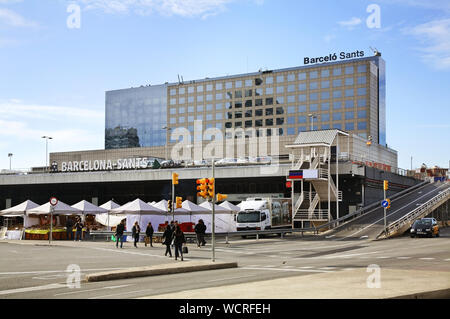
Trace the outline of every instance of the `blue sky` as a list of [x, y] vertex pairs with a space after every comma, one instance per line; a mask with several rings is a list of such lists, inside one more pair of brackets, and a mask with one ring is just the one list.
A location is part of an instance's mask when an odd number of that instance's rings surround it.
[[[448, 167], [450, 156], [450, 4], [446, 1], [407, 0], [377, 1], [303, 1], [263, 0], [44, 0], [0, 0], [0, 169], [9, 168], [8, 153], [13, 153], [12, 167], [17, 169], [45, 165], [45, 142], [40, 136], [47, 135], [54, 137], [49, 146], [49, 152], [104, 148], [104, 99], [106, 90], [177, 81], [177, 73], [186, 80], [256, 71], [261, 68], [275, 69], [303, 65], [304, 56], [323, 56], [333, 52], [363, 50], [368, 53], [370, 45], [381, 51], [387, 65], [387, 144], [399, 152], [399, 167], [409, 168], [411, 155], [415, 167], [423, 163]], [[371, 14], [365, 11], [371, 3], [380, 6], [381, 28], [368, 28], [366, 21]], [[68, 28], [67, 21], [70, 14], [67, 9], [70, 4], [77, 4], [81, 9], [81, 28]]]

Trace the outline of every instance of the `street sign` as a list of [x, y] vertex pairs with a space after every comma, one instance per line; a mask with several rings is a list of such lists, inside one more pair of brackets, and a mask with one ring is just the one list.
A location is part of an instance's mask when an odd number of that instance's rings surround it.
[[390, 201], [389, 199], [385, 199], [387, 200], [384, 200], [381, 202], [381, 206], [384, 208], [390, 208]]
[[52, 206], [56, 206], [58, 202], [58, 199], [55, 197], [51, 197], [50, 199], [50, 203]]

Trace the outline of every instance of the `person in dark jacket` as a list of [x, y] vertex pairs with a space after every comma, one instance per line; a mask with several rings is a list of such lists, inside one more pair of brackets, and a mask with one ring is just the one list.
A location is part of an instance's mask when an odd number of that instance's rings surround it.
[[200, 219], [194, 229], [195, 232], [197, 236], [197, 243], [198, 247], [203, 246], [205, 246], [206, 242], [204, 238], [205, 237], [206, 229], [206, 225], [205, 225], [203, 220], [201, 219]]
[[73, 227], [74, 226], [73, 221], [70, 217], [67, 217], [66, 226], [66, 235], [67, 240], [74, 240]]
[[166, 225], [168, 226], [166, 227], [162, 237], [163, 237], [163, 244], [166, 245], [166, 250], [165, 255], [166, 257], [168, 253], [169, 254], [171, 258], [172, 256], [170, 245], [171, 246], [173, 232], [172, 231], [170, 225]]
[[137, 221], [136, 221], [132, 229], [132, 236], [134, 239], [134, 247], [138, 248], [137, 247], [137, 242], [139, 242], [140, 228], [140, 227]]
[[[152, 226], [151, 222], [149, 222], [147, 227], [146, 230], [146, 235], [149, 240], [149, 243], [151, 247], [153, 247], [152, 245], [152, 241], [154, 230]], [[147, 242], [145, 242], [145, 246], [147, 246]]]
[[175, 233], [174, 231], [173, 235], [175, 250], [175, 259], [176, 261], [179, 255], [178, 252], [179, 252], [181, 257], [181, 261], [183, 261], [183, 256], [182, 247], [184, 243], [186, 243], [185, 237], [179, 225], [177, 225], [176, 228]]
[[82, 222], [80, 217], [78, 217], [76, 224], [74, 226], [76, 230], [75, 239], [75, 241], [81, 241], [82, 239], [82, 234], [83, 226], [84, 226]]
[[124, 219], [123, 221], [122, 219], [121, 223], [118, 224], [116, 228], [115, 234], [116, 240], [116, 248], [118, 248], [118, 244], [120, 240], [121, 243], [121, 246], [119, 247], [123, 248], [123, 236], [125, 229]]

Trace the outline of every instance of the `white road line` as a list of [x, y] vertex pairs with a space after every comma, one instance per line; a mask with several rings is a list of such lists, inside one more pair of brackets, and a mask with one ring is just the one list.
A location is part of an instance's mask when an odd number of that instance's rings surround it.
[[418, 258], [421, 260], [435, 260], [435, 258]]
[[295, 266], [287, 265], [283, 266], [281, 267], [283, 268], [295, 268]]
[[352, 271], [356, 269], [353, 268], [345, 268], [341, 270], [345, 271]]
[[9, 290], [0, 291], [0, 295], [4, 295], [11, 294], [28, 292], [45, 290], [63, 288], [68, 287], [64, 284], [59, 284], [55, 283], [57, 284], [52, 284], [40, 286], [30, 287], [13, 289]]
[[303, 267], [299, 267], [297, 268], [304, 269], [311, 269], [315, 267], [309, 266], [301, 266]]
[[308, 270], [304, 269], [293, 269], [275, 268], [265, 268], [247, 267], [243, 267], [240, 269], [255, 270], [263, 270], [276, 271], [295, 272], [315, 272], [324, 273], [333, 272], [335, 271], [318, 270], [312, 269]]
[[235, 279], [239, 279], [244, 278], [258, 276], [255, 274], [251, 275], [249, 275], [236, 277], [232, 277], [217, 279], [206, 281], [209, 282], [214, 282], [228, 280]]
[[275, 265], [265, 265], [267, 266], [263, 266], [263, 268], [274, 268], [277, 266]]
[[411, 259], [411, 257], [397, 257], [397, 259], [404, 260]]
[[87, 299], [96, 299], [112, 297], [117, 296], [128, 294], [136, 293], [141, 292], [145, 292], [143, 291], [150, 292], [155, 290], [153, 289], [146, 289], [142, 290], [132, 291], [126, 292], [115, 294], [106, 295], [93, 297]]
[[[49, 271], [35, 271], [15, 272], [4, 272], [0, 273], [0, 275], [11, 275], [30, 274], [41, 274], [60, 273], [66, 273], [66, 270], [53, 270]], [[82, 272], [93, 271], [112, 270], [115, 270], [126, 269], [122, 267], [123, 268], [110, 268], [90, 269], [82, 269], [81, 268]]]
[[322, 258], [326, 259], [343, 258], [348, 258], [358, 256], [371, 254], [375, 254], [380, 252], [381, 251], [376, 251], [374, 252], [361, 253], [353, 254], [342, 255], [330, 256], [325, 256]]
[[148, 254], [142, 253], [135, 251], [131, 251], [120, 249], [121, 248], [111, 249], [105, 248], [91, 247], [92, 249], [106, 251], [122, 253], [127, 254], [144, 256], [149, 257], [165, 258], [167, 257], [162, 255]]
[[122, 285], [118, 286], [114, 286], [104, 287], [93, 289], [83, 290], [79, 290], [68, 292], [56, 294], [54, 296], [68, 295], [73, 294], [78, 294], [93, 291], [95, 291], [107, 289], [116, 289], [126, 287], [132, 285]]
[[324, 267], [320, 268], [317, 269], [321, 270], [333, 270], [337, 268], [335, 267]]
[[378, 259], [387, 259], [392, 257], [384, 256], [375, 257]]

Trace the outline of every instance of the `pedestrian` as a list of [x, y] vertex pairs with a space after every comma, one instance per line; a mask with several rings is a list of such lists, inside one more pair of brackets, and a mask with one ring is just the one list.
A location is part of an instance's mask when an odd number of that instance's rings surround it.
[[73, 228], [74, 224], [72, 219], [71, 219], [69, 215], [67, 218], [66, 225], [66, 239], [69, 240], [74, 240]]
[[197, 243], [198, 247], [205, 246], [206, 242], [204, 238], [205, 236], [206, 231], [206, 227], [203, 220], [201, 219], [200, 219], [194, 229], [197, 236]]
[[123, 219], [116, 227], [115, 235], [116, 239], [116, 248], [118, 248], [118, 244], [120, 240], [121, 243], [121, 246], [119, 247], [123, 248], [123, 236], [125, 228], [124, 221]]
[[136, 221], [132, 229], [132, 236], [134, 239], [134, 247], [138, 248], [137, 247], [137, 242], [139, 242], [140, 228], [138, 221]]
[[163, 237], [163, 245], [166, 245], [166, 250], [165, 255], [166, 257], [168, 253], [169, 254], [171, 258], [172, 256], [171, 250], [170, 248], [172, 241], [172, 235], [173, 233], [171, 229], [170, 225], [167, 225], [162, 237]]
[[[145, 247], [149, 243], [152, 248], [152, 241], [154, 230], [152, 226], [151, 222], [149, 222], [147, 227], [146, 230], [146, 238]], [[148, 242], [147, 244], [147, 240], [148, 238]]]
[[177, 224], [176, 229], [173, 235], [175, 248], [175, 259], [176, 261], [179, 255], [178, 252], [179, 252], [181, 257], [181, 261], [183, 261], [183, 256], [182, 247], [184, 243], [186, 243], [185, 237], [179, 225], [178, 226]]
[[82, 239], [82, 234], [83, 226], [84, 226], [82, 222], [80, 217], [79, 216], [75, 225], [76, 232], [75, 237], [75, 241], [81, 241]]

